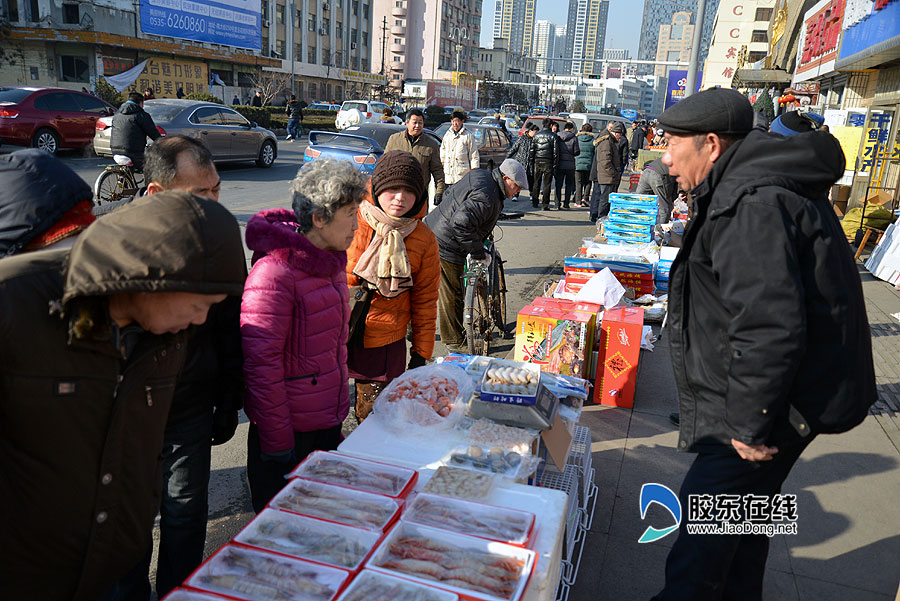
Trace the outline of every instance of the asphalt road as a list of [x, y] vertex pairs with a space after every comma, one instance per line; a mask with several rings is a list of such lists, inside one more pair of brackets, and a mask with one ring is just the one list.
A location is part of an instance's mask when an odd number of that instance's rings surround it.
[[[593, 236], [594, 228], [590, 226], [586, 209], [546, 212], [533, 209], [529, 198], [524, 193], [520, 202], [506, 201], [505, 211], [525, 211], [525, 216], [519, 220], [501, 222], [495, 232], [497, 247], [504, 258], [508, 289], [507, 300], [509, 321], [514, 323], [517, 312], [532, 299], [542, 294], [546, 285], [563, 276], [563, 258], [576, 253], [582, 237]], [[247, 420], [243, 415], [236, 435], [229, 443], [213, 448], [209, 503], [209, 519], [206, 551], [208, 556], [230, 539], [252, 516], [245, 477]], [[289, 184], [302, 161], [306, 141], [291, 143], [280, 141], [277, 162], [269, 169], [261, 169], [250, 163], [218, 166], [223, 182], [219, 200], [231, 210], [243, 225], [258, 210], [287, 205]], [[95, 157], [86, 158], [76, 151], [62, 154], [62, 159], [91, 185], [109, 161]], [[504, 340], [492, 347], [492, 355], [504, 356], [512, 350], [513, 342]], [[445, 355], [445, 348], [438, 340], [434, 356]], [[348, 429], [353, 427], [352, 416], [348, 421]]]

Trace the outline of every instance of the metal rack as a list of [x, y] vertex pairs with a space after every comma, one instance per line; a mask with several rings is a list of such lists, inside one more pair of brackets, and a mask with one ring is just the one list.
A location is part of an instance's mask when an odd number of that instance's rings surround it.
[[559, 472], [551, 465], [546, 466], [537, 479], [538, 486], [564, 491], [569, 496], [566, 511], [566, 527], [561, 574], [556, 601], [567, 601], [571, 586], [575, 583], [580, 566], [586, 535], [592, 524], [598, 489], [594, 481], [595, 470], [592, 466], [590, 429], [583, 426], [576, 425], [564, 472]]

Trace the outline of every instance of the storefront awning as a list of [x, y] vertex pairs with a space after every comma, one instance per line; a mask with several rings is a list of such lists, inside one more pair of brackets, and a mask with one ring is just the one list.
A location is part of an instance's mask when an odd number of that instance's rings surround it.
[[772, 83], [781, 84], [787, 84], [791, 82], [791, 74], [778, 69], [748, 69], [744, 68], [736, 71], [734, 76], [733, 85], [738, 87], [747, 86], [754, 84], [768, 84]]
[[862, 51], [837, 61], [835, 67], [838, 70], [862, 70], [891, 62], [900, 59], [900, 35], [899, 35], [869, 47]]

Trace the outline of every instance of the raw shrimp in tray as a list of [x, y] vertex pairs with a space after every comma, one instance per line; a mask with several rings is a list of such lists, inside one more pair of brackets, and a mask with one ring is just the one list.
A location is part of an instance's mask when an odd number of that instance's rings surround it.
[[403, 520], [437, 528], [444, 529], [518, 546], [525, 546], [531, 536], [535, 521], [534, 514], [518, 510], [468, 501], [450, 497], [425, 493], [419, 493], [403, 514]]
[[400, 510], [400, 505], [396, 500], [384, 496], [326, 484], [300, 478], [294, 478], [269, 502], [269, 507], [275, 508], [307, 516], [377, 531], [385, 531], [396, 519]]
[[303, 478], [397, 498], [406, 496], [415, 484], [418, 473], [412, 469], [371, 461], [333, 452], [315, 451], [291, 472], [289, 478]]
[[458, 595], [448, 591], [442, 590], [388, 574], [372, 570], [363, 570], [352, 582], [337, 601], [458, 601]]
[[535, 552], [505, 544], [411, 523], [401, 521], [388, 535], [368, 561], [367, 567], [392, 573], [456, 592], [466, 597], [488, 601], [520, 601], [534, 568]]

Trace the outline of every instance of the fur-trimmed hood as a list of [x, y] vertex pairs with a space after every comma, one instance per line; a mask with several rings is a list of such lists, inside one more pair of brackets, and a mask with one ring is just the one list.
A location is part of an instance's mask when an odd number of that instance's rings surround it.
[[295, 214], [290, 210], [282, 208], [262, 210], [251, 218], [246, 229], [246, 244], [254, 253], [252, 259], [253, 264], [263, 256], [268, 254], [294, 267], [316, 276], [330, 276], [345, 269], [346, 261], [346, 251], [329, 251], [321, 249], [312, 244], [304, 234], [298, 232]]

